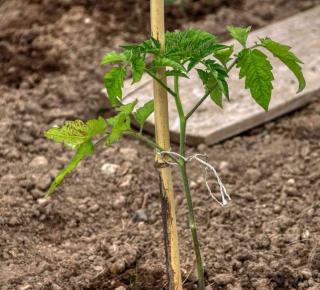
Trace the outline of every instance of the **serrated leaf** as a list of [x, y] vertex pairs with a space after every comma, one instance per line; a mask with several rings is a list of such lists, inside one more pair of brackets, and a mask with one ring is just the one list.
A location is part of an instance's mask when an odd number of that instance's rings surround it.
[[197, 29], [188, 29], [184, 31], [180, 31], [168, 32], [165, 35], [165, 55], [171, 59], [175, 57], [181, 61], [187, 60], [191, 57], [196, 57], [197, 53], [199, 55], [209, 54], [212, 53], [213, 49], [216, 49], [216, 37], [208, 32]]
[[146, 103], [141, 107], [133, 114], [135, 119], [142, 128], [145, 122], [148, 118], [154, 111], [154, 101], [152, 100]]
[[227, 26], [228, 30], [231, 36], [235, 39], [244, 47], [246, 47], [246, 44], [249, 33], [251, 31], [251, 27], [247, 27], [245, 28], [241, 27]]
[[140, 81], [144, 72], [145, 66], [145, 64], [144, 59], [138, 57], [134, 57], [133, 59], [132, 57], [131, 63], [133, 78], [133, 82], [131, 83], [136, 83]]
[[215, 51], [225, 46], [216, 42], [216, 36], [204, 31], [196, 29], [188, 29], [184, 31], [167, 32], [165, 36], [166, 41], [165, 45], [165, 49], [164, 56], [179, 63], [184, 64], [189, 62], [187, 71], [189, 71], [194, 67], [202, 60], [213, 53]]
[[106, 141], [106, 145], [109, 146], [113, 144], [119, 140], [124, 132], [130, 129], [130, 119], [127, 118], [125, 114], [121, 113], [119, 113], [119, 114], [113, 117], [108, 120], [108, 124], [112, 126], [112, 129], [109, 135], [107, 136]]
[[136, 100], [130, 103], [124, 104], [116, 109], [118, 110], [116, 111], [121, 112], [127, 115], [128, 117], [132, 112], [137, 103], [137, 100]]
[[63, 126], [62, 128], [57, 127], [51, 128], [44, 133], [45, 137], [54, 140], [55, 142], [62, 143], [73, 148], [76, 148], [80, 146], [80, 145], [88, 140], [88, 129], [86, 125], [83, 121], [79, 120], [74, 120], [76, 121], [66, 121]]
[[272, 67], [266, 55], [260, 51], [256, 49], [253, 50], [245, 49], [239, 53], [237, 65], [240, 69], [240, 73], [239, 75], [240, 79], [245, 77], [245, 88], [250, 90], [251, 94], [253, 98], [260, 106], [266, 110], [268, 110], [269, 105], [271, 97], [271, 93], [273, 88], [272, 83], [274, 79], [272, 72]]
[[116, 106], [120, 104], [119, 98], [121, 101], [122, 95], [122, 90], [126, 73], [126, 70], [122, 67], [113, 67], [109, 72], [105, 74], [104, 79], [104, 83], [107, 90], [110, 103], [112, 106]]
[[186, 78], [190, 79], [189, 78], [189, 76], [187, 74], [180, 71], [174, 70], [170, 70], [165, 72], [166, 76], [176, 76]]
[[94, 147], [93, 143], [89, 140], [81, 144], [79, 148], [77, 149], [76, 153], [69, 163], [66, 165], [64, 169], [60, 171], [51, 184], [47, 192], [46, 193], [46, 197], [50, 195], [63, 180], [64, 178], [74, 170], [81, 160], [82, 160], [86, 157], [92, 155], [93, 151], [94, 151]]
[[62, 143], [73, 148], [77, 148], [87, 141], [99, 134], [104, 133], [107, 125], [103, 118], [99, 117], [98, 119], [94, 119], [90, 120], [85, 123], [80, 120], [70, 121], [66, 121], [61, 128], [57, 127], [51, 128], [44, 133], [45, 137], [54, 140], [55, 142]]
[[119, 53], [112, 51], [114, 52], [107, 53], [103, 58], [101, 62], [101, 65], [106, 65], [106, 64], [119, 62], [126, 61], [126, 57], [124, 53]]
[[295, 54], [290, 51], [291, 47], [274, 41], [269, 38], [264, 38], [266, 39], [261, 39], [261, 44], [267, 49], [276, 57], [282, 61], [293, 73], [296, 77], [299, 83], [298, 93], [299, 92], [301, 91], [305, 88], [306, 84], [305, 79], [303, 75], [301, 66], [302, 62]]
[[232, 54], [234, 50], [234, 45], [227, 47], [223, 49], [220, 49], [214, 52], [214, 57], [218, 59], [222, 64], [226, 65], [230, 59], [230, 57]]
[[88, 126], [88, 130], [89, 138], [92, 138], [96, 136], [97, 135], [105, 133], [105, 131], [107, 127], [107, 123], [106, 123], [105, 119], [100, 116], [99, 117], [98, 119], [92, 119], [87, 121], [86, 124]]
[[112, 128], [110, 134], [107, 136], [106, 141], [106, 145], [109, 146], [113, 144], [119, 140], [124, 132], [129, 130], [131, 129], [130, 122], [130, 115], [132, 112], [134, 108], [138, 101], [134, 101], [134, 102], [124, 105], [120, 106], [118, 109], [118, 114], [113, 117], [108, 119], [107, 122]]
[[217, 80], [217, 77], [207, 71], [205, 71], [201, 69], [197, 69], [198, 74], [204, 85], [207, 93], [210, 92], [210, 96], [211, 98], [214, 102], [216, 104], [220, 107], [222, 108], [222, 91]]
[[[212, 94], [216, 94], [216, 98], [222, 94], [226, 96], [227, 100], [229, 100], [229, 92], [228, 85], [226, 79], [227, 77], [228, 79], [228, 75], [225, 68], [211, 59], [208, 59], [202, 62], [206, 67], [207, 69], [208, 74], [209, 72], [211, 83], [212, 81], [215, 86], [218, 86]], [[220, 96], [218, 100], [217, 98], [217, 102], [219, 100], [218, 104], [220, 104]], [[221, 104], [222, 106], [222, 102], [221, 100]]]
[[226, 71], [224, 67], [217, 63], [213, 60], [212, 59], [208, 59], [202, 62], [206, 67], [209, 71], [213, 72], [217, 72], [218, 73], [218, 77], [223, 78], [227, 77], [228, 76]]
[[185, 68], [179, 63], [171, 59], [164, 57], [160, 57], [162, 58], [156, 58], [153, 62], [152, 66], [156, 68], [161, 67], [172, 67], [173, 69], [177, 71], [186, 72]]
[[215, 44], [207, 51], [205, 50], [199, 52], [195, 51], [194, 56], [190, 57], [188, 61], [189, 61], [187, 69], [188, 72], [192, 69], [198, 64], [202, 61], [208, 56], [215, 53], [215, 52], [228, 47], [226, 45], [216, 44]]

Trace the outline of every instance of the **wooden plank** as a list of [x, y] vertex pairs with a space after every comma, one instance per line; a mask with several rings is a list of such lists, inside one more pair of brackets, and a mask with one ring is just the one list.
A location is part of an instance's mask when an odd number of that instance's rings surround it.
[[[235, 135], [273, 119], [298, 108], [310, 102], [320, 91], [320, 6], [310, 10], [253, 32], [249, 39], [249, 43], [253, 43], [258, 37], [268, 36], [275, 40], [292, 46], [294, 51], [304, 63], [303, 70], [306, 78], [307, 86], [303, 93], [296, 94], [298, 85], [292, 73], [279, 61], [273, 58], [272, 63], [275, 77], [273, 95], [268, 113], [264, 112], [251, 98], [248, 91], [244, 89], [244, 82], [238, 80], [238, 69], [233, 70], [230, 75], [230, 91], [231, 103], [224, 102], [224, 111], [214, 105], [209, 98], [190, 119], [188, 124], [187, 141], [188, 145], [196, 145], [200, 143], [213, 144]], [[190, 80], [181, 79], [181, 94], [186, 111], [190, 110], [203, 94], [202, 84], [193, 70]], [[152, 98], [152, 83], [148, 77], [144, 76], [142, 85], [131, 86], [129, 81], [125, 84], [126, 92], [126, 100], [138, 99], [139, 102], [143, 103]], [[170, 98], [170, 126], [173, 141], [178, 141], [179, 123], [173, 99]], [[146, 125], [146, 131], [153, 132], [154, 128], [153, 118], [151, 115]]]

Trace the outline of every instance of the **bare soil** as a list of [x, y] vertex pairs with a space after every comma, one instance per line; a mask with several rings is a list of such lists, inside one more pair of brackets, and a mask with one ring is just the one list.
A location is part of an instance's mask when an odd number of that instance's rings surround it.
[[[162, 231], [157, 173], [154, 168], [152, 151], [136, 141], [126, 138], [112, 148], [100, 148], [92, 158], [85, 160], [72, 176], [68, 178], [49, 200], [43, 199], [43, 194], [56, 174], [72, 156], [71, 152], [43, 138], [43, 131], [55, 124], [62, 124], [66, 119], [89, 118], [109, 114], [102, 91], [103, 72], [98, 63], [105, 52], [116, 48], [120, 43], [141, 40], [148, 32], [148, 1], [38, 0], [0, 0], [0, 256], [0, 290], [118, 289], [165, 289], [166, 285]], [[210, 160], [218, 169], [233, 200], [230, 206], [222, 208], [210, 198], [204, 186], [202, 171], [195, 163], [189, 167], [205, 268], [208, 289], [239, 290], [267, 290], [320, 289], [319, 201], [320, 175], [320, 102], [316, 101], [306, 108], [210, 148], [188, 148], [189, 153], [206, 152]], [[280, 0], [257, 1], [253, 0], [231, 1], [189, 1], [185, 7], [171, 5], [167, 10], [168, 28], [173, 29], [192, 25], [206, 29], [226, 40], [225, 25], [251, 25], [256, 28], [320, 4], [319, 0], [284, 1]], [[174, 173], [183, 275], [186, 289], [196, 289], [192, 248], [187, 221], [187, 211], [178, 173]]]

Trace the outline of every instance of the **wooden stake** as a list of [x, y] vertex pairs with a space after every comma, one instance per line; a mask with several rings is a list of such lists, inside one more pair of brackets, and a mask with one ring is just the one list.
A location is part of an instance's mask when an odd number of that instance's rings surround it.
[[[169, 285], [169, 290], [182, 290], [182, 284], [180, 267], [179, 250], [177, 229], [176, 225], [175, 204], [172, 182], [171, 168], [156, 155], [156, 161], [159, 166], [162, 198], [162, 206], [164, 226], [164, 231], [166, 251], [167, 266]], [[166, 91], [155, 79], [153, 84], [154, 90], [155, 120], [155, 128], [156, 140], [159, 146], [165, 150], [170, 150], [169, 120], [168, 109], [168, 99]], [[151, 0], [151, 28], [152, 36], [160, 42], [162, 48], [164, 48], [165, 38], [164, 11], [164, 0]], [[157, 70], [157, 77], [166, 83], [165, 72], [165, 68]]]

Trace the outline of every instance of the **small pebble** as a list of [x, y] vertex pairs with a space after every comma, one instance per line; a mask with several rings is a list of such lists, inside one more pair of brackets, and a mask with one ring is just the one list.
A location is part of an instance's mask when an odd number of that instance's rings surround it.
[[11, 174], [7, 174], [3, 176], [2, 176], [0, 180], [0, 181], [4, 183], [11, 184], [15, 181], [15, 176]]
[[98, 211], [100, 207], [99, 206], [98, 204], [95, 204], [91, 206], [88, 211], [92, 213], [94, 213]]
[[51, 289], [54, 290], [62, 290], [62, 288], [58, 285], [54, 283], [51, 285]]
[[140, 222], [147, 222], [148, 220], [147, 214], [146, 213], [144, 209], [141, 209], [137, 210], [134, 214], [133, 218], [133, 222], [137, 223]]
[[30, 166], [34, 168], [44, 167], [48, 165], [48, 163], [47, 159], [43, 156], [38, 156], [36, 157], [30, 162]]
[[30, 285], [25, 285], [20, 287], [19, 286], [18, 290], [27, 290], [32, 289], [32, 286]]
[[119, 149], [120, 154], [124, 156], [126, 160], [133, 161], [138, 158], [138, 151], [136, 149], [132, 148], [120, 148], [120, 151]]
[[197, 150], [202, 153], [207, 149], [207, 145], [203, 143], [202, 143], [197, 146]]
[[116, 164], [108, 163], [104, 163], [101, 168], [102, 173], [107, 177], [112, 177], [116, 175], [120, 168], [120, 166]]
[[261, 172], [258, 170], [253, 168], [249, 168], [249, 170], [248, 168], [244, 175], [244, 180], [248, 182], [252, 182], [255, 183], [259, 181], [261, 177]]
[[112, 205], [114, 209], [118, 209], [122, 208], [125, 204], [126, 203], [126, 199], [125, 197], [121, 195], [122, 196], [120, 196], [116, 199], [114, 200], [113, 205]]
[[37, 203], [42, 206], [44, 206], [48, 204], [49, 202], [50, 204], [50, 198], [39, 198], [38, 200], [37, 198]]
[[20, 223], [17, 217], [13, 216], [15, 217], [11, 217], [8, 222], [8, 225], [12, 226], [16, 226], [20, 224]]
[[114, 264], [111, 265], [110, 270], [112, 274], [118, 274], [122, 273], [125, 269], [125, 261], [121, 260], [117, 260]]
[[35, 183], [37, 187], [38, 188], [42, 190], [46, 190], [48, 189], [50, 185], [52, 180], [50, 175], [48, 174], [46, 174], [35, 180]]
[[121, 185], [120, 183], [120, 187], [129, 187], [131, 184], [133, 177], [133, 175], [132, 174], [128, 174], [126, 175], [125, 175], [123, 179]]
[[295, 196], [299, 197], [301, 195], [297, 189], [296, 187], [292, 186], [288, 186], [284, 188], [285, 193], [289, 196]]
[[197, 188], [198, 186], [198, 185], [195, 181], [191, 181], [190, 184], [190, 188], [193, 189]]
[[229, 166], [229, 163], [225, 161], [222, 161], [219, 166], [219, 169], [223, 172], [227, 171]]
[[232, 275], [228, 274], [219, 274], [214, 277], [214, 281], [220, 286], [224, 286], [229, 284], [233, 282], [234, 281], [234, 277]]
[[287, 182], [290, 186], [291, 185], [295, 184], [295, 179], [291, 178], [290, 179], [289, 178]]
[[277, 214], [281, 213], [282, 209], [283, 208], [279, 205], [274, 205], [273, 212], [273, 213]]
[[302, 276], [307, 280], [310, 280], [308, 279], [312, 278], [312, 274], [310, 270], [306, 269], [305, 269], [301, 271]]

